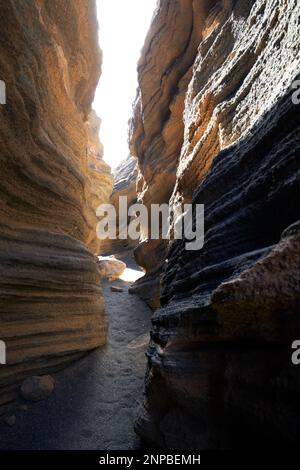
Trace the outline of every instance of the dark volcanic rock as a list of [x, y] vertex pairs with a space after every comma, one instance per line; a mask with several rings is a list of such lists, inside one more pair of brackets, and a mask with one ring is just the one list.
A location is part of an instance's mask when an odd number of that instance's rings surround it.
[[[204, 43], [207, 49], [214, 40], [218, 29], [228, 22], [232, 9], [232, 1], [205, 0], [201, 2], [189, 0], [160, 1], [143, 49], [138, 69], [139, 75], [139, 88], [133, 117], [131, 121], [130, 136], [131, 152], [138, 160], [138, 172], [137, 185], [138, 201], [150, 208], [151, 204], [174, 203], [189, 203], [199, 180], [194, 167], [181, 189], [180, 181], [182, 162], [186, 168], [185, 160], [180, 157], [187, 141], [187, 125], [183, 118], [189, 109], [193, 112], [195, 108], [185, 103], [187, 91], [195, 78], [195, 65], [199, 44]], [[142, 242], [135, 251], [136, 260], [146, 271], [146, 276], [132, 288], [154, 308], [159, 307], [160, 278], [167, 252], [168, 245], [163, 241], [152, 240], [147, 230], [143, 230], [141, 238]], [[218, 63], [208, 64], [215, 68]], [[216, 150], [214, 142], [211, 148]]]
[[[187, 86], [192, 77], [192, 68], [199, 43], [201, 39], [206, 17], [210, 6], [213, 2], [209, 0], [203, 1], [181, 0], [169, 1], [159, 1], [156, 15], [154, 18], [142, 52], [138, 67], [139, 77], [139, 88], [133, 117], [131, 121], [130, 134], [131, 152], [138, 160], [138, 173], [137, 184], [138, 202], [142, 203], [149, 209], [151, 204], [168, 203], [173, 191], [176, 180], [176, 170], [184, 136], [184, 125], [182, 117]], [[166, 245], [163, 241], [152, 240], [146, 228], [141, 235], [142, 242], [135, 251], [136, 261], [146, 269], [146, 277], [138, 281], [132, 289], [147, 301], [152, 308], [159, 307], [159, 296], [160, 274], [166, 254]]]
[[120, 287], [116, 286], [111, 286], [110, 289], [112, 292], [120, 293], [124, 291], [124, 289]]
[[16, 421], [16, 416], [14, 415], [10, 415], [5, 418], [5, 423], [9, 426], [11, 427], [15, 425]]
[[[300, 240], [299, 236], [300, 164], [300, 108], [292, 103], [291, 84], [299, 76], [300, 60], [299, 2], [293, 0], [286, 3], [283, 9], [280, 0], [258, 0], [253, 2], [238, 0], [234, 2], [202, 2], [207, 7], [205, 19], [194, 23], [199, 30], [199, 40], [189, 63], [193, 65], [190, 80], [184, 91], [185, 107], [182, 117], [183, 135], [177, 158], [175, 183], [169, 189], [169, 206], [191, 201], [205, 205], [205, 245], [201, 251], [185, 251], [185, 240], [173, 242], [169, 248], [162, 279], [161, 306], [153, 315], [146, 381], [146, 399], [136, 425], [137, 432], [147, 441], [171, 449], [259, 447], [297, 445], [300, 428], [300, 416], [298, 402], [300, 383], [299, 371], [291, 362], [291, 343], [300, 337]], [[161, 2], [142, 59], [149, 68], [140, 69], [140, 94], [144, 98], [137, 104], [132, 145], [139, 160], [142, 185], [139, 190], [142, 198], [148, 193], [148, 203], [157, 202], [156, 194], [146, 191], [156, 179], [155, 169], [160, 152], [156, 152], [163, 125], [170, 116], [168, 105], [177, 92], [178, 77], [182, 77], [182, 57], [178, 48], [167, 70], [164, 65], [165, 53], [156, 49], [176, 28], [171, 12], [185, 3], [185, 10], [176, 12], [177, 25], [187, 28], [187, 17], [192, 16], [194, 1], [182, 2], [178, 1]], [[164, 84], [174, 77], [174, 68], [181, 71], [164, 95]], [[151, 87], [161, 86], [161, 93], [149, 92]], [[186, 41], [179, 35], [178, 41], [186, 47]], [[151, 250], [148, 246], [146, 256], [151, 261]], [[151, 66], [152, 59], [158, 68]]]
[[22, 384], [20, 391], [22, 398], [29, 401], [39, 401], [48, 398], [52, 393], [54, 389], [55, 382], [52, 376], [47, 375], [45, 376], [38, 376], [28, 377]]
[[[136, 198], [136, 188], [137, 166], [137, 162], [135, 158], [128, 156], [127, 159], [123, 160], [114, 171], [114, 176], [115, 180], [114, 184], [113, 193], [120, 193], [125, 190], [126, 194], [132, 191], [132, 199]], [[130, 195], [127, 196], [130, 198]]]

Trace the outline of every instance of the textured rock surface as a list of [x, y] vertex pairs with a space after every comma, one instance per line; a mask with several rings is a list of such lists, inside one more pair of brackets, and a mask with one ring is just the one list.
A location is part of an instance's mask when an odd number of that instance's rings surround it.
[[112, 255], [113, 256], [99, 256], [97, 262], [98, 267], [101, 277], [109, 280], [112, 281], [117, 279], [122, 275], [126, 268], [126, 264], [122, 261], [117, 259]]
[[[190, 0], [176, 0], [172, 1], [159, 2], [157, 12], [144, 46], [138, 68], [139, 76], [139, 89], [130, 131], [131, 152], [138, 160], [139, 169], [137, 185], [138, 200], [148, 207], [152, 204], [168, 203], [173, 192], [176, 181], [176, 171], [184, 136], [184, 123], [182, 118], [187, 87], [192, 77], [194, 61], [200, 41], [230, 13], [230, 2], [219, 2], [217, 10], [211, 13], [211, 8], [216, 2], [212, 0], [206, 0], [202, 2]], [[137, 262], [146, 269], [146, 276], [134, 286], [133, 290], [140, 295], [155, 309], [159, 304], [160, 273], [166, 256], [167, 243], [151, 240], [147, 231], [142, 233], [141, 242], [135, 253]], [[189, 182], [189, 191], [192, 192], [192, 187]]]
[[[137, 432], [144, 438], [161, 446], [175, 449], [239, 447], [297, 444], [299, 432], [299, 372], [291, 362], [291, 342], [300, 336], [299, 259], [299, 233], [297, 224], [285, 230], [299, 219], [300, 118], [299, 107], [292, 104], [290, 88], [300, 69], [299, 3], [295, 0], [220, 1], [200, 2], [172, 0], [161, 2], [146, 42], [139, 68], [139, 95], [132, 124], [131, 147], [139, 162], [138, 198], [148, 203], [169, 201], [170, 206], [189, 201], [205, 205], [205, 245], [201, 251], [187, 252], [184, 241], [175, 241], [169, 249], [162, 279], [161, 306], [153, 316], [146, 382], [146, 399], [136, 425]], [[155, 270], [151, 244], [143, 240], [139, 255], [141, 264], [153, 263], [149, 271]], [[171, 134], [174, 129], [174, 153], [167, 158], [169, 146], [165, 142], [166, 129]], [[172, 106], [179, 98], [184, 104], [176, 120]], [[163, 264], [167, 254], [162, 250], [159, 262]], [[165, 179], [164, 168], [168, 168], [170, 175]]]
[[38, 401], [43, 400], [49, 397], [54, 389], [55, 383], [54, 378], [48, 375], [43, 376], [37, 376], [29, 377], [25, 379], [21, 386], [20, 391], [22, 398], [29, 401]]
[[119, 197], [127, 197], [127, 201], [128, 207], [136, 203], [137, 199], [136, 185], [137, 175], [137, 162], [135, 158], [129, 156], [120, 163], [114, 172], [114, 185], [110, 200], [110, 204], [115, 206], [117, 218], [117, 229], [116, 234], [117, 238], [114, 240], [103, 240], [101, 244], [103, 253], [107, 254], [123, 252], [136, 247], [139, 241], [129, 239], [126, 234], [122, 239], [122, 229], [127, 229], [130, 218], [126, 220], [127, 224], [126, 227], [119, 227]]
[[25, 0], [1, 0], [0, 77], [6, 82], [7, 104], [0, 106], [0, 165], [1, 169], [0, 180], [0, 329], [1, 339], [6, 341], [8, 365], [0, 369], [0, 402], [5, 403], [12, 398], [16, 384], [30, 375], [38, 375], [46, 371], [60, 367], [85, 350], [95, 348], [105, 342], [104, 308], [95, 259], [92, 253], [96, 250], [95, 229], [97, 221], [94, 208], [105, 196], [109, 178], [105, 167], [103, 176], [97, 153], [93, 149], [99, 145], [90, 131], [92, 124], [87, 121], [101, 67], [101, 56], [98, 46], [95, 1]]
[[123, 195], [123, 191], [125, 191], [125, 195], [127, 195], [128, 199], [134, 202], [136, 199], [136, 188], [137, 166], [137, 162], [135, 158], [129, 156], [120, 163], [114, 172], [114, 179], [115, 179], [112, 198], [114, 197], [118, 197], [118, 195]]

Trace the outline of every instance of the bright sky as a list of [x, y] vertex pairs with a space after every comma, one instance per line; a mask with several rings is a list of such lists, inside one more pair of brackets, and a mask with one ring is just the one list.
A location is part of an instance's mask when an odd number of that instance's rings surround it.
[[129, 155], [128, 142], [128, 121], [132, 113], [132, 104], [135, 98], [137, 85], [137, 64], [140, 54], [156, 5], [156, 0], [97, 0], [98, 17], [100, 28], [99, 36], [100, 46], [103, 52], [103, 60], [102, 75], [97, 90], [95, 100], [93, 105], [98, 115], [102, 120], [100, 135], [101, 141], [104, 146], [104, 160], [113, 168]]

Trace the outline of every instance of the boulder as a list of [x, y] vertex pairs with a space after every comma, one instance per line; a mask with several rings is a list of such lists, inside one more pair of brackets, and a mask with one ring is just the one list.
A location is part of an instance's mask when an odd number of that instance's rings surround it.
[[38, 401], [43, 400], [49, 397], [52, 393], [54, 389], [55, 382], [53, 378], [49, 374], [44, 376], [35, 376], [29, 377], [22, 383], [20, 391], [22, 398], [28, 401]]
[[122, 275], [126, 268], [126, 264], [123, 261], [116, 259], [114, 255], [110, 255], [112, 256], [100, 256], [97, 258], [97, 262], [98, 268], [101, 278], [104, 278], [110, 280], [108, 281], [113, 281], [117, 279]]

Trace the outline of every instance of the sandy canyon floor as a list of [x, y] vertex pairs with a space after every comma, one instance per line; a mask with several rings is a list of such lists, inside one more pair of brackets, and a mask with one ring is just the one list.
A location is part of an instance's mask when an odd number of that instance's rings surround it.
[[[104, 282], [103, 288], [109, 325], [108, 340], [104, 348], [94, 351], [68, 368], [54, 375], [56, 382], [55, 390], [49, 399], [36, 403], [27, 403], [27, 409], [23, 410], [25, 402], [19, 406], [20, 410], [15, 412], [16, 422], [12, 427], [2, 421], [0, 425], [0, 449], [53, 450], [86, 449], [97, 450], [132, 449], [140, 447], [133, 428], [138, 409], [143, 399], [144, 378], [146, 363], [145, 354], [149, 339], [151, 311], [144, 302], [135, 296], [128, 294], [129, 282], [119, 280], [112, 283]], [[111, 285], [123, 288], [123, 292], [111, 292]], [[126, 261], [129, 268], [138, 269], [133, 261]]]

